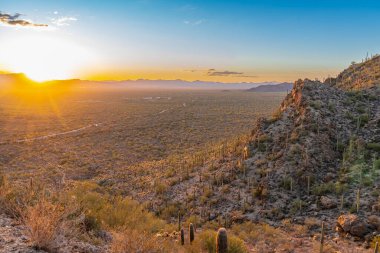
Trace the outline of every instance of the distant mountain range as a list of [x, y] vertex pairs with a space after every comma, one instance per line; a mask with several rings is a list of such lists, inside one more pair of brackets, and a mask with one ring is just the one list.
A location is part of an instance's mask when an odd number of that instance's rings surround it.
[[[268, 87], [263, 89], [263, 93], [273, 88], [273, 92], [290, 90], [293, 84], [274, 82], [270, 82], [254, 83], [250, 82], [236, 83], [209, 82], [203, 81], [166, 80], [147, 80], [143, 79], [137, 80], [113, 81], [93, 81], [74, 79], [72, 80], [61, 80], [44, 82], [47, 84], [62, 86], [63, 85], [73, 85], [79, 88], [118, 88], [141, 89], [187, 89], [210, 90], [247, 90], [260, 92], [257, 89], [261, 87]], [[0, 74], [0, 87], [3, 87], [7, 85], [16, 85], [18, 86], [33, 83], [24, 74]], [[284, 84], [288, 84], [287, 88], [280, 89]]]
[[293, 84], [292, 83], [288, 83], [284, 82], [286, 83], [273, 84], [269, 84], [261, 85], [260, 86], [249, 89], [248, 91], [253, 92], [286, 92], [292, 89], [293, 88]]

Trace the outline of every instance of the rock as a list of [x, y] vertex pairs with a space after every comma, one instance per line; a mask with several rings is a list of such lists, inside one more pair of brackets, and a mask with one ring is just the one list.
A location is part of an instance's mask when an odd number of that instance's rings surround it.
[[375, 215], [372, 215], [368, 217], [368, 223], [372, 226], [378, 231], [380, 231], [380, 217]]
[[364, 238], [364, 236], [370, 232], [369, 225], [365, 222], [360, 219], [357, 215], [352, 214], [348, 214], [348, 215], [340, 215], [337, 222], [338, 232], [340, 229], [349, 234], [355, 236], [362, 238]]
[[372, 208], [372, 212], [376, 213], [380, 212], [380, 204], [375, 204], [377, 205], [373, 205]]
[[320, 199], [322, 209], [331, 209], [336, 207], [337, 206], [336, 202], [332, 199], [326, 196], [322, 196]]
[[324, 182], [330, 182], [336, 177], [335, 174], [331, 173], [327, 173], [324, 178]]

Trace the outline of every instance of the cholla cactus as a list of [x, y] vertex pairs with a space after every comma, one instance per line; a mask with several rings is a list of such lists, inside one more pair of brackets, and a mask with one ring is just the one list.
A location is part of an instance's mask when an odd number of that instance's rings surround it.
[[216, 253], [227, 253], [228, 251], [228, 243], [227, 232], [225, 228], [220, 228], [218, 231], [216, 241]]
[[190, 245], [194, 240], [195, 238], [195, 234], [194, 225], [192, 223], [190, 223], [189, 228], [190, 241]]

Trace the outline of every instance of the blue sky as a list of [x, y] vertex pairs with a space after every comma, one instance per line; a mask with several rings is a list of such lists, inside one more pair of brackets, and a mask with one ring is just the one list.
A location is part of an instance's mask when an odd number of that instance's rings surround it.
[[[48, 24], [50, 29], [27, 29], [11, 26], [0, 26], [0, 37], [4, 40], [27, 40], [31, 37], [53, 38], [49, 41], [61, 41], [89, 51], [93, 60], [89, 62], [83, 62], [75, 73], [64, 73], [69, 77], [104, 79], [126, 79], [133, 78], [207, 80], [231, 82], [240, 81], [292, 81], [298, 77], [321, 78], [334, 75], [353, 61], [359, 61], [364, 58], [367, 52], [371, 54], [380, 53], [380, 1], [358, 0], [301, 1], [241, 0], [230, 1], [198, 0], [189, 1], [181, 0], [145, 0], [101, 1], [67, 0], [63, 1], [43, 0], [13, 0], [0, 3], [0, 12], [9, 14], [20, 13], [24, 15], [19, 17], [40, 24]], [[9, 71], [24, 71], [19, 68], [13, 69], [4, 57], [0, 61], [0, 66]], [[18, 60], [30, 61], [25, 54], [17, 56]], [[70, 46], [58, 48], [70, 51]], [[43, 50], [43, 46], [33, 46], [38, 50]], [[69, 53], [56, 55], [65, 58]], [[77, 53], [82, 58], [90, 55]], [[54, 59], [43, 59], [47, 64]]]

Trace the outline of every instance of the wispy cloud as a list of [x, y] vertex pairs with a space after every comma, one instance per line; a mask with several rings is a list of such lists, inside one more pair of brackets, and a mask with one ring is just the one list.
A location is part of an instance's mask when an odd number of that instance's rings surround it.
[[180, 11], [187, 12], [191, 12], [197, 9], [195, 6], [188, 4], [184, 5], [179, 8]]
[[20, 19], [20, 18], [22, 15], [18, 13], [12, 15], [5, 13], [0, 12], [0, 23], [5, 24], [3, 25], [13, 26], [32, 27], [48, 27], [48, 25], [46, 24], [41, 24], [33, 23], [32, 21], [24, 19]]
[[188, 20], [184, 20], [183, 23], [187, 25], [197, 26], [202, 24], [206, 21], [204, 19], [201, 19], [192, 21]]
[[188, 69], [183, 71], [195, 73], [196, 72], [201, 72], [205, 75], [215, 77], [232, 77], [251, 78], [256, 78], [259, 76], [252, 75], [248, 75], [243, 72], [231, 71], [226, 70], [224, 71], [219, 71], [215, 69], [211, 68], [211, 69], [204, 70], [200, 69]]
[[51, 19], [52, 23], [56, 25], [57, 26], [69, 26], [72, 22], [76, 22], [77, 20], [78, 19], [74, 17], [64, 16], [65, 17], [53, 18]]
[[210, 69], [207, 74], [209, 76], [232, 76], [241, 75], [245, 74], [243, 72], [227, 71], [228, 70], [224, 71], [217, 71], [214, 69]]
[[251, 75], [247, 75], [243, 72], [229, 71], [228, 70], [222, 71], [218, 71], [214, 69], [209, 69], [207, 73], [208, 76], [212, 76], [233, 77], [238, 77], [253, 78], [257, 78], [257, 76]]

